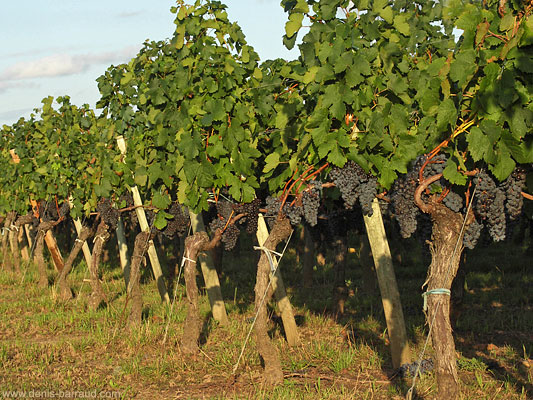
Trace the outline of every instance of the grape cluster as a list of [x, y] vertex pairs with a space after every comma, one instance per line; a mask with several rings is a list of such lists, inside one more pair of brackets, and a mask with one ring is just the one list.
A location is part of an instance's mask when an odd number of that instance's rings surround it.
[[[126, 207], [133, 207], [134, 203], [132, 195], [130, 192], [125, 192], [120, 196], [119, 200], [119, 204], [123, 203], [124, 201]], [[135, 210], [126, 213], [129, 217], [130, 222], [131, 226], [131, 230], [133, 230], [138, 224], [138, 219], [137, 214]]]
[[51, 221], [56, 221], [59, 217], [59, 215], [58, 210], [54, 201], [49, 201], [45, 203], [41, 202], [39, 205], [39, 214], [41, 217], [42, 221], [46, 222]]
[[303, 214], [306, 221], [310, 226], [314, 226], [317, 224], [318, 216], [318, 211], [320, 204], [320, 200], [322, 187], [322, 183], [317, 181], [309, 181], [310, 185], [308, 189], [303, 192], [302, 197]]
[[66, 201], [64, 201], [59, 209], [59, 217], [63, 218], [69, 215], [70, 210], [70, 206], [68, 202]]
[[377, 179], [371, 175], [366, 173], [362, 167], [352, 161], [349, 161], [341, 168], [336, 167], [331, 170], [329, 175], [341, 193], [346, 208], [351, 209], [358, 199], [365, 215], [372, 216], [372, 201], [376, 194]]
[[505, 205], [506, 196], [502, 189], [498, 187], [494, 181], [487, 173], [482, 171], [477, 175], [476, 180], [477, 188], [475, 198], [475, 210], [480, 217], [487, 223], [490, 235], [494, 241], [500, 241], [505, 239], [506, 228]]
[[266, 219], [269, 229], [272, 229], [274, 222], [278, 215], [281, 205], [281, 200], [278, 198], [272, 196], [268, 196], [266, 199], [266, 207], [267, 211], [266, 215]]
[[[423, 174], [423, 178], [425, 179], [432, 176], [442, 173], [445, 167], [447, 159], [446, 155], [441, 153], [433, 157], [429, 162], [424, 169]], [[427, 156], [418, 156], [415, 162], [415, 169], [417, 172], [421, 167], [427, 160]]]
[[168, 211], [167, 212], [175, 217], [168, 221], [167, 225], [163, 231], [164, 235], [170, 238], [172, 238], [176, 236], [183, 237], [187, 232], [189, 225], [189, 217], [185, 211], [178, 202], [173, 202]]
[[414, 195], [417, 183], [416, 170], [413, 170], [404, 177], [397, 179], [393, 185], [390, 193], [391, 203], [393, 210], [393, 214], [398, 223], [400, 229], [400, 233], [403, 238], [409, 238], [417, 230], [417, 217], [420, 212], [414, 201]]
[[246, 214], [246, 217], [240, 220], [241, 221], [246, 223], [246, 232], [252, 235], [257, 232], [258, 218], [259, 211], [261, 203], [261, 199], [257, 198], [252, 201], [252, 202], [243, 204], [238, 207], [238, 212]]
[[450, 191], [447, 195], [443, 200], [444, 205], [454, 212], [460, 212], [463, 207], [463, 201], [462, 197], [458, 194], [456, 192]]
[[479, 239], [483, 225], [476, 220], [466, 227], [464, 234], [463, 241], [464, 246], [469, 249], [474, 249]]
[[233, 207], [233, 203], [230, 201], [222, 199], [219, 199], [216, 204], [216, 207], [218, 215], [225, 219], [226, 221], [232, 216], [232, 212], [234, 211]]
[[304, 209], [302, 206], [296, 205], [292, 205], [292, 206], [286, 203], [283, 208], [283, 213], [289, 218], [291, 225], [296, 226], [300, 224], [301, 223], [302, 217], [304, 214]]
[[113, 207], [110, 199], [106, 198], [102, 198], [97, 206], [97, 211], [100, 215], [100, 216], [109, 227], [111, 230], [115, 230], [117, 226], [120, 214], [118, 210]]
[[221, 240], [224, 245], [224, 249], [228, 251], [232, 250], [235, 246], [237, 242], [239, 236], [240, 230], [234, 225], [236, 224], [231, 224], [226, 227], [226, 222], [228, 221], [218, 218], [216, 218], [208, 225], [212, 232], [219, 230], [223, 230], [225, 228], [222, 235]]
[[510, 220], [516, 220], [520, 216], [523, 204], [523, 197], [521, 193], [524, 188], [526, 184], [526, 173], [524, 169], [520, 168], [516, 168], [507, 179], [503, 184], [506, 196], [506, 202], [505, 206]]
[[416, 361], [410, 364], [407, 363], [400, 366], [398, 372], [401, 377], [413, 377], [416, 373], [418, 367], [418, 374], [422, 375], [433, 370], [434, 366], [433, 360], [429, 359], [425, 359], [420, 362]]

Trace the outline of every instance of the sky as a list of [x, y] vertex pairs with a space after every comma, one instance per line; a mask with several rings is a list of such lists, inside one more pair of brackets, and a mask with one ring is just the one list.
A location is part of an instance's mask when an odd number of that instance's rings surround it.
[[[175, 26], [173, 22], [175, 16], [169, 9], [176, 4], [176, 0], [5, 0], [0, 17], [0, 126], [13, 124], [21, 117], [27, 118], [34, 108], [39, 108], [44, 97], [69, 95], [72, 103], [79, 105], [87, 103], [94, 108], [99, 96], [96, 80], [109, 66], [127, 62], [136, 55], [145, 40], [161, 40], [171, 37]], [[288, 59], [296, 58], [298, 54], [296, 48], [289, 52], [282, 43], [286, 18], [279, 0], [224, 0], [230, 20], [239, 22], [249, 42], [264, 60], [280, 57]]]

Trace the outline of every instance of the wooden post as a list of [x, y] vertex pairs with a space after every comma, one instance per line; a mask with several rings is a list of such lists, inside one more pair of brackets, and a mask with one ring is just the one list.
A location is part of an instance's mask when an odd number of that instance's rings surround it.
[[381, 294], [391, 348], [392, 359], [394, 368], [398, 368], [403, 364], [410, 362], [410, 354], [401, 302], [394, 271], [389, 247], [384, 227], [378, 199], [375, 198], [372, 205], [373, 211], [372, 217], [364, 216], [365, 225], [372, 252], [379, 285]]
[[25, 225], [24, 224], [24, 229], [29, 247], [30, 249], [30, 255], [33, 250], [33, 243], [34, 245], [33, 238], [33, 233], [34, 229], [33, 225], [29, 224]]
[[[59, 273], [63, 268], [64, 262], [56, 241], [51, 230], [48, 230], [45, 235], [45, 242], [50, 252], [54, 265]], [[14, 149], [10, 149], [10, 153], [15, 164], [19, 164], [20, 160]], [[30, 200], [34, 213], [37, 208], [37, 202], [34, 200]]]
[[[291, 304], [286, 292], [285, 288], [279, 268], [276, 268], [276, 272], [274, 276], [271, 272], [270, 276], [271, 286], [275, 296], [281, 315], [288, 344], [291, 346], [296, 346], [300, 344], [300, 340]], [[269, 234], [268, 229], [262, 214], [259, 214], [258, 221], [257, 238], [259, 246], [263, 246], [267, 239]], [[276, 267], [277, 267], [277, 260], [275, 256], [272, 256], [273, 260]]]
[[29, 261], [30, 258], [29, 253], [29, 248], [27, 244], [27, 241], [24, 240], [24, 226], [21, 226], [18, 232], [17, 239], [19, 243], [20, 250], [22, 258], [25, 261]]
[[120, 260], [126, 285], [127, 288], [129, 283], [131, 265], [130, 263], [130, 259], [128, 256], [128, 250], [122, 218], [119, 218], [116, 229], [118, 245]]
[[[218, 275], [210, 252], [203, 252], [198, 257], [208, 296], [211, 307], [213, 318], [224, 326], [229, 323], [221, 290]], [[200, 231], [205, 231], [205, 228], [202, 216], [200, 214], [196, 214], [190, 210], [188, 210], [192, 228], [193, 234]]]
[[[168, 294], [161, 267], [153, 241], [154, 240], [149, 240], [148, 254], [158, 289], [162, 300], [166, 303], [170, 303], [170, 299]], [[132, 185], [131, 190], [137, 216], [142, 231], [149, 231], [150, 229], [147, 220], [143, 205], [138, 188]], [[116, 140], [120, 150], [124, 156], [126, 153], [126, 144], [123, 136], [118, 136]]]
[[[88, 267], [90, 266], [92, 261], [92, 257], [91, 252], [87, 243], [88, 242], [84, 242], [82, 246], [82, 250]], [[78, 237], [79, 236], [82, 229], [82, 224], [78, 217], [77, 219], [73, 219], [73, 220]], [[72, 198], [69, 198], [69, 202], [71, 209], [73, 205], [72, 201]]]

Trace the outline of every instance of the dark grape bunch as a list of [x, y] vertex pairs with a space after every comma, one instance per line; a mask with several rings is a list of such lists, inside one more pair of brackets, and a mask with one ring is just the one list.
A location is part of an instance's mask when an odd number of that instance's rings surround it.
[[167, 212], [175, 217], [169, 220], [163, 232], [164, 235], [170, 238], [177, 236], [182, 237], [186, 234], [189, 227], [189, 217], [187, 212], [181, 206], [178, 202], [173, 202]]
[[417, 230], [417, 217], [420, 212], [414, 201], [414, 195], [417, 184], [417, 170], [413, 169], [404, 177], [397, 179], [393, 185], [390, 192], [391, 203], [393, 210], [393, 214], [398, 223], [400, 229], [400, 233], [403, 238], [409, 238]]
[[310, 226], [316, 226], [318, 219], [318, 210], [320, 206], [320, 202], [322, 186], [322, 183], [318, 181], [310, 181], [309, 184], [310, 184], [309, 188], [302, 193], [302, 200], [303, 214], [306, 221]]
[[376, 194], [377, 178], [371, 175], [366, 173], [362, 167], [352, 161], [348, 161], [342, 168], [335, 167], [330, 171], [329, 175], [341, 193], [342, 198], [347, 209], [352, 208], [358, 199], [365, 215], [372, 216], [372, 201]]
[[483, 225], [476, 220], [466, 227], [463, 238], [463, 243], [466, 248], [470, 249], [474, 249], [479, 239]]
[[476, 190], [474, 207], [475, 211], [486, 223], [489, 229], [490, 235], [494, 241], [500, 241], [505, 239], [506, 228], [505, 207], [506, 196], [502, 189], [498, 187], [490, 175], [483, 171], [476, 176], [475, 181], [477, 186]]
[[68, 201], [64, 201], [60, 207], [59, 210], [59, 217], [64, 218], [68, 216], [70, 211], [70, 205]]
[[462, 197], [458, 194], [452, 191], [451, 190], [443, 200], [443, 204], [451, 210], [455, 212], [459, 212], [462, 210], [463, 206], [463, 201]]
[[400, 366], [398, 370], [398, 374], [403, 378], [410, 377], [414, 377], [417, 371], [418, 366], [419, 367], [418, 372], [420, 375], [424, 375], [424, 374], [433, 370], [434, 366], [433, 360], [429, 359], [425, 359], [420, 362], [416, 361], [410, 364], [407, 363]]
[[257, 231], [258, 221], [258, 217], [261, 201], [258, 197], [249, 203], [245, 203], [237, 207], [237, 212], [246, 214], [246, 217], [240, 220], [242, 223], [246, 223], [246, 232], [251, 235], [255, 234]]
[[[129, 191], [122, 194], [119, 199], [119, 203], [120, 205], [123, 201], [124, 202], [126, 207], [133, 207], [134, 205], [132, 194]], [[137, 214], [135, 210], [133, 210], [126, 213], [128, 216], [133, 230], [138, 224], [138, 219]]]
[[304, 214], [304, 210], [303, 206], [295, 205], [290, 206], [292, 205], [286, 203], [283, 208], [283, 213], [289, 218], [291, 225], [296, 226], [300, 224], [302, 219], [302, 217]]
[[[441, 153], [433, 157], [428, 163], [424, 169], [423, 174], [423, 178], [425, 179], [432, 176], [442, 173], [446, 165], [447, 157], [446, 155]], [[421, 167], [427, 160], [427, 156], [419, 156], [415, 162], [415, 166], [415, 170], [418, 171]], [[418, 168], [416, 168], [416, 165], [418, 165]]]
[[269, 229], [272, 229], [274, 222], [278, 215], [281, 205], [281, 200], [278, 198], [272, 196], [268, 196], [266, 199], [266, 205], [267, 213], [264, 215], [267, 217], [266, 219]]
[[117, 226], [120, 214], [118, 210], [113, 207], [110, 199], [106, 198], [102, 198], [97, 206], [97, 211], [100, 215], [100, 216], [109, 227], [111, 230], [115, 230]]
[[59, 219], [59, 215], [57, 207], [55, 203], [55, 201], [49, 201], [45, 203], [43, 202], [42, 201], [39, 205], [39, 214], [41, 217], [42, 221], [46, 222], [51, 221], [55, 221]]
[[503, 184], [506, 196], [506, 201], [505, 205], [510, 221], [516, 220], [520, 216], [523, 204], [523, 197], [521, 193], [525, 187], [526, 183], [526, 173], [524, 169], [520, 168], [516, 168], [506, 180]]
[[232, 250], [235, 246], [237, 242], [239, 236], [240, 230], [234, 225], [236, 224], [231, 224], [226, 227], [227, 221], [220, 218], [216, 218], [208, 225], [212, 232], [226, 228], [223, 233], [221, 240], [224, 245], [224, 249], [228, 251]]

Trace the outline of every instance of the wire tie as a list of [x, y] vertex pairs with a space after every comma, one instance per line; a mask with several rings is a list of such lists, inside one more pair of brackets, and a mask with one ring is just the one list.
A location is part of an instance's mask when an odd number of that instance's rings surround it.
[[279, 257], [282, 257], [282, 254], [275, 251], [267, 248], [263, 246], [253, 246], [254, 250], [259, 250], [264, 251], [267, 257], [270, 264], [272, 274], [273, 273], [275, 273], [276, 269], [276, 268], [272, 255], [273, 254]]
[[194, 260], [188, 257], [188, 256], [184, 256], [182, 257], [181, 268], [185, 267], [184, 266], [186, 261], [188, 261], [192, 263], [196, 263], [196, 260]]
[[75, 242], [79, 242], [84, 243], [85, 241], [78, 238], [77, 239], [76, 237]]
[[438, 295], [436, 294], [442, 295], [446, 295], [451, 296], [451, 292], [449, 289], [441, 288], [436, 288], [438, 289], [433, 289], [426, 292], [422, 294], [423, 300], [424, 298], [423, 311], [426, 312], [427, 310], [427, 296], [432, 295]]
[[10, 228], [18, 232], [19, 231], [19, 227], [13, 224], [12, 224]]
[[93, 238], [93, 243], [95, 243], [97, 239], [99, 239], [103, 241], [104, 243], [105, 241], [105, 237], [102, 235], [97, 235], [99, 236], [95, 236], [94, 240]]

